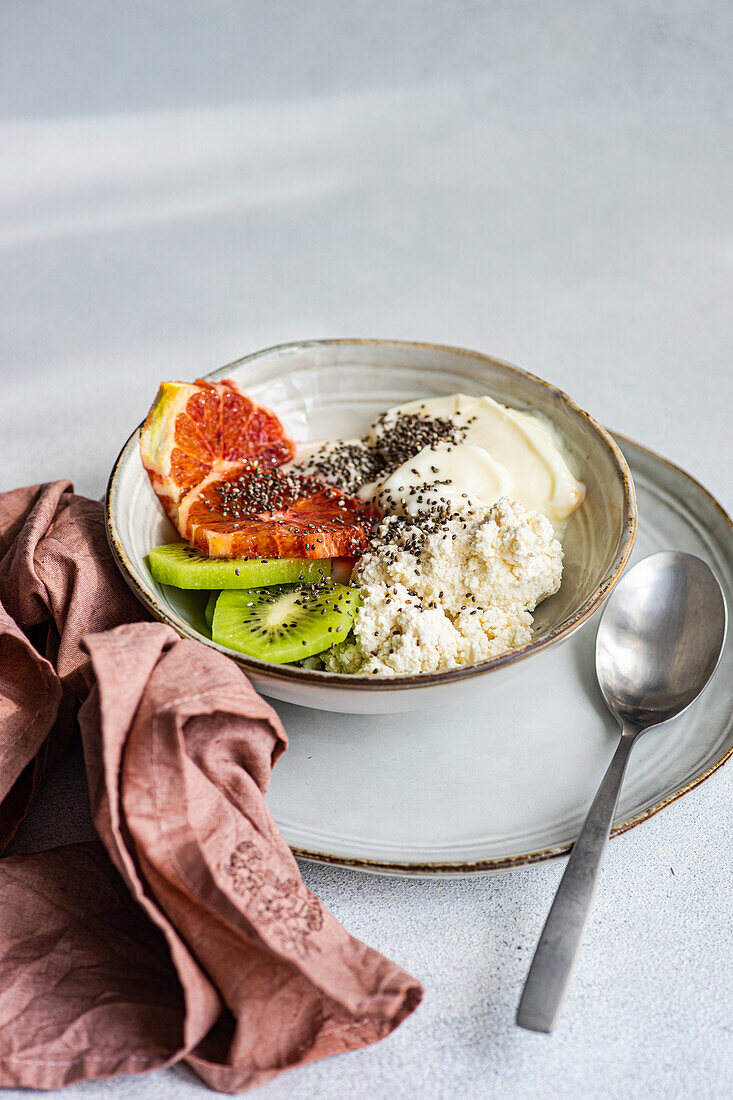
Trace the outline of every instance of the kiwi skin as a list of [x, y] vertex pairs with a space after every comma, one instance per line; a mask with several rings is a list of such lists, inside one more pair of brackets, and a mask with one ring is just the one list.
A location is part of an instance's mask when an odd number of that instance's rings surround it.
[[356, 589], [331, 582], [315, 586], [291, 585], [245, 590], [223, 590], [216, 602], [211, 630], [213, 640], [218, 644], [256, 658], [275, 663], [287, 663], [311, 656], [330, 648], [344, 638], [352, 627], [355, 614], [362, 602]]
[[210, 634], [211, 633], [214, 611], [217, 600], [220, 594], [218, 590], [210, 593], [204, 611], [204, 618]]
[[149, 567], [154, 580], [176, 588], [198, 590], [246, 589], [293, 582], [317, 583], [331, 576], [331, 559], [264, 558], [239, 559], [211, 558], [185, 543], [174, 543], [155, 547], [149, 553]]

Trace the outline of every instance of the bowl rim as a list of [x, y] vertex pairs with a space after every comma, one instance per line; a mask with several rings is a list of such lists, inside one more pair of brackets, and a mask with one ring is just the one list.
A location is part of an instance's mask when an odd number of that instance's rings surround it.
[[588, 426], [606, 447], [621, 478], [624, 498], [621, 536], [613, 559], [600, 583], [576, 613], [548, 633], [521, 648], [485, 661], [448, 670], [381, 677], [311, 670], [292, 665], [280, 665], [243, 655], [218, 645], [194, 629], [172, 619], [164, 605], [138, 582], [119, 534], [113, 512], [116, 503], [118, 472], [140, 433], [143, 421], [129, 435], [113, 464], [104, 498], [106, 532], [112, 555], [126, 582], [138, 599], [156, 618], [172, 628], [179, 636], [202, 642], [233, 658], [247, 673], [266, 675], [267, 681], [362, 691], [400, 691], [409, 688], [424, 688], [465, 679], [518, 663], [558, 642], [566, 639], [590, 618], [611, 592], [627, 565], [636, 537], [638, 517], [635, 490], [630, 469], [621, 451], [607, 430], [562, 390], [541, 378], [503, 359], [481, 352], [450, 345], [391, 339], [347, 338], [328, 338], [293, 341], [262, 349], [233, 361], [203, 376], [207, 379], [217, 379], [248, 362], [288, 350], [319, 347], [354, 346], [413, 348], [462, 355], [473, 360], [479, 359], [537, 383]]

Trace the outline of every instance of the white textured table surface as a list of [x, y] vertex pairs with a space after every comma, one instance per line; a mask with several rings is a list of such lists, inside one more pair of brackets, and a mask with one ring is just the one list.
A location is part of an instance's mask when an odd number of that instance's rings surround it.
[[[192, 377], [260, 347], [304, 336], [359, 335], [409, 338], [473, 346], [513, 361], [557, 383], [606, 423], [682, 464], [733, 509], [733, 447], [731, 441], [733, 314], [733, 10], [726, 0], [506, 2], [160, 2], [5, 2], [0, 13], [0, 333], [0, 488], [68, 475], [81, 492], [99, 496], [122, 440], [139, 421], [162, 376]], [[733, 1075], [733, 770], [730, 765], [662, 814], [611, 844], [580, 961], [562, 1019], [551, 1038], [518, 1030], [512, 1020], [528, 962], [562, 870], [561, 862], [472, 881], [401, 881], [304, 864], [304, 879], [352, 932], [400, 962], [426, 985], [424, 1005], [384, 1043], [285, 1075], [261, 1091], [269, 1100], [417, 1097], [729, 1097]], [[51, 778], [16, 847], [27, 850], [89, 835], [79, 758], [71, 754]], [[185, 1070], [71, 1088], [66, 1097], [160, 1098], [204, 1095], [201, 1084]]]

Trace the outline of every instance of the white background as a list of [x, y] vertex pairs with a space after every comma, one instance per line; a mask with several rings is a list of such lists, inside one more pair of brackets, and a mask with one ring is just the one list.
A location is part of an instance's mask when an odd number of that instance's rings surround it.
[[[79, 491], [99, 497], [121, 443], [146, 411], [161, 377], [192, 378], [260, 347], [310, 336], [378, 336], [456, 343], [504, 357], [554, 382], [605, 423], [685, 466], [732, 509], [733, 10], [727, 0], [460, 2], [264, 0], [99, 3], [3, 0], [0, 15], [0, 487], [70, 476]], [[477, 881], [395, 881], [304, 864], [304, 878], [351, 931], [399, 962], [426, 984], [424, 1005], [390, 1038], [377, 1046], [289, 1073], [261, 1091], [268, 1100], [417, 1097], [728, 1097], [732, 1081], [733, 772], [729, 766], [667, 811], [611, 845], [581, 959], [561, 1021], [551, 1038], [519, 1031], [512, 1021], [524, 974], [563, 867], [559, 863]], [[18, 844], [21, 851], [87, 835], [79, 760], [72, 755], [57, 771]], [[71, 1088], [66, 1097], [155, 1098], [204, 1095], [193, 1075], [178, 1071]]]

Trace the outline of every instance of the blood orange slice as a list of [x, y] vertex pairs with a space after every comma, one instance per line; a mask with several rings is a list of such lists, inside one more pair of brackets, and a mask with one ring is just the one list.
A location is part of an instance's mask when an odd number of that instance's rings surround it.
[[274, 413], [250, 400], [231, 380], [215, 384], [199, 381], [195, 383], [163, 383], [141, 431], [141, 457], [157, 496], [181, 535], [191, 544], [211, 557], [355, 557], [365, 549], [373, 509], [312, 477], [276, 469], [293, 457], [294, 447]]
[[312, 477], [283, 472], [249, 463], [228, 476], [208, 479], [184, 498], [179, 507], [178, 529], [192, 545], [213, 557], [243, 557], [264, 556], [313, 558], [357, 556], [365, 549], [373, 510], [357, 499], [350, 497]]
[[141, 456], [153, 488], [171, 519], [178, 524], [178, 504], [190, 490], [207, 478], [224, 476], [238, 468], [245, 460], [256, 458], [262, 465], [277, 466], [293, 458], [294, 446], [277, 417], [269, 410], [251, 401], [232, 380], [214, 383], [198, 380], [194, 383], [163, 382], [145, 421], [141, 433]]

